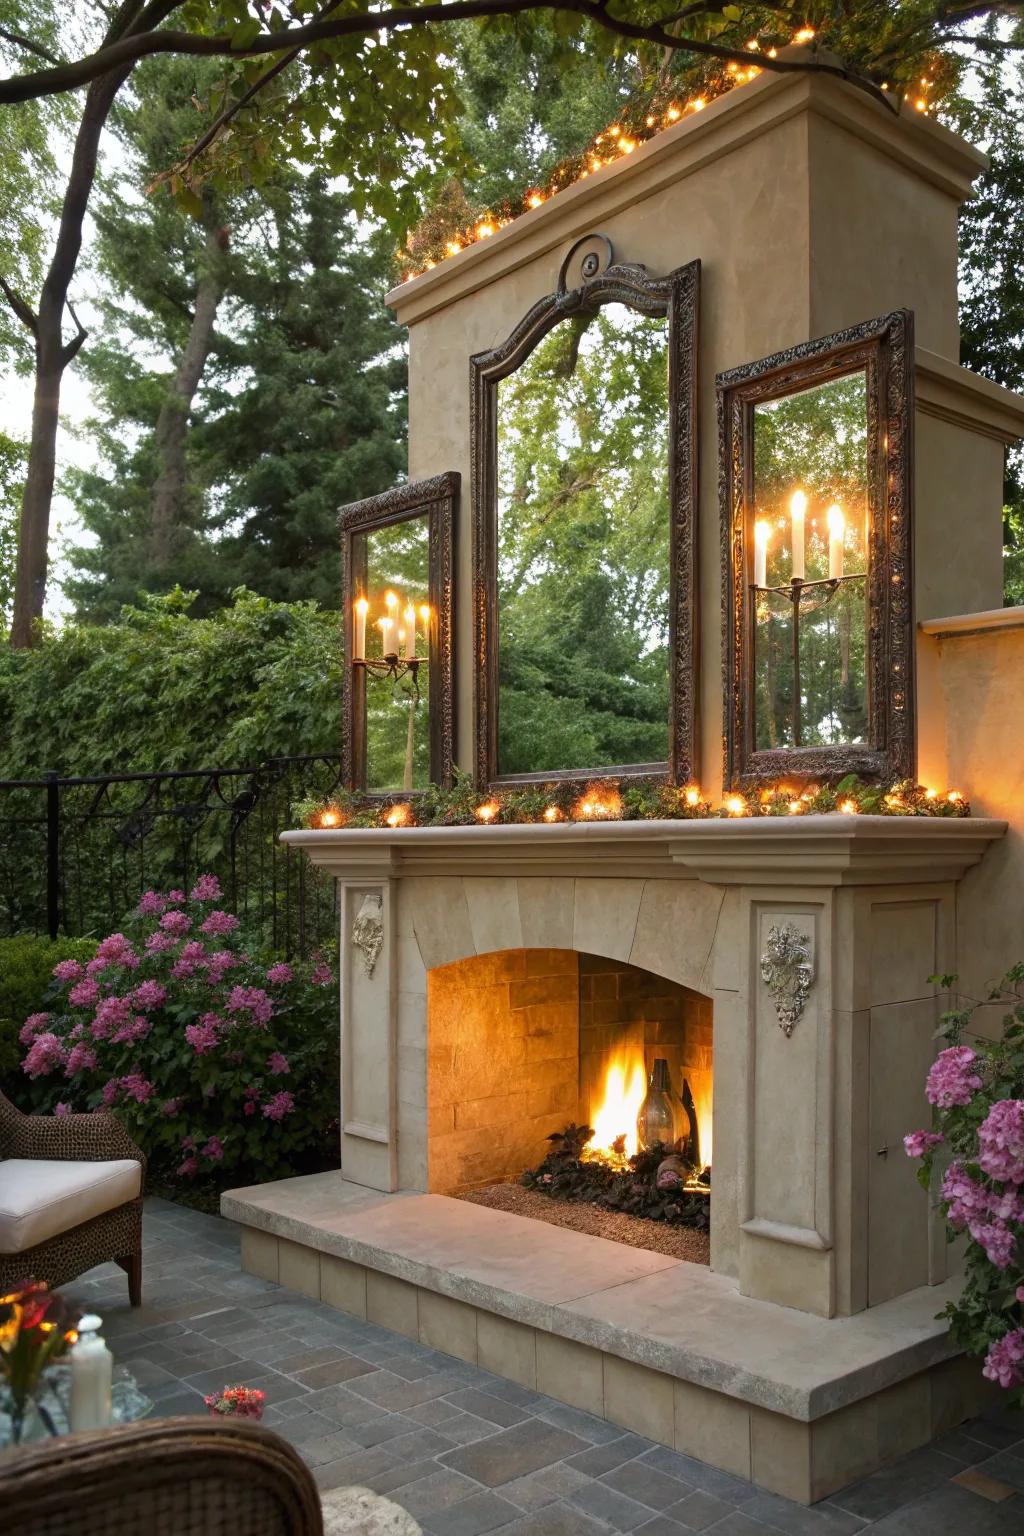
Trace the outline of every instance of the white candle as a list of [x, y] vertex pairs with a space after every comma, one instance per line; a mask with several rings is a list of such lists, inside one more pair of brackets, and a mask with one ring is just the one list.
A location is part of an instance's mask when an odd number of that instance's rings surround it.
[[790, 499], [790, 507], [792, 538], [792, 580], [801, 582], [805, 576], [805, 518], [807, 502], [806, 496], [802, 490], [796, 490]]
[[386, 656], [392, 652], [391, 632], [393, 625], [392, 619], [386, 617], [378, 620], [378, 625], [381, 631], [382, 641], [382, 655]]
[[754, 534], [754, 585], [758, 588], [765, 588], [767, 584], [767, 552], [770, 535], [770, 527], [767, 521], [759, 520], [755, 523]]
[[360, 660], [365, 659], [365, 642], [366, 620], [369, 604], [365, 597], [359, 597], [354, 606], [354, 628], [353, 659]]
[[108, 1426], [111, 1421], [112, 1356], [98, 1330], [102, 1325], [102, 1319], [93, 1313], [82, 1317], [78, 1325], [79, 1337], [70, 1354], [71, 1387], [70, 1404], [70, 1423], [72, 1431], [100, 1429]]
[[406, 628], [405, 633], [405, 660], [415, 660], [417, 639], [416, 630], [416, 612], [414, 606], [410, 605], [405, 610], [404, 616]]
[[829, 579], [834, 581], [842, 579], [844, 572], [844, 555], [845, 519], [841, 508], [837, 503], [828, 508], [827, 516], [829, 535]]
[[422, 604], [419, 610], [419, 614], [423, 627], [425, 647], [429, 654], [431, 609], [428, 604]]

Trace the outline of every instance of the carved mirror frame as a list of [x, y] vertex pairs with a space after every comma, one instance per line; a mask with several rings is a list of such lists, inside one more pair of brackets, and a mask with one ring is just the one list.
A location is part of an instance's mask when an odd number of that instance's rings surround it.
[[[912, 532], [914, 372], [913, 314], [903, 309], [720, 374], [716, 377], [719, 441], [719, 488], [722, 548], [725, 783], [729, 788], [787, 776], [834, 779], [851, 772], [882, 780], [912, 778], [916, 770]], [[867, 683], [868, 741], [863, 744], [759, 750], [754, 747], [754, 610], [749, 588], [753, 537], [754, 406], [860, 371], [866, 374], [868, 477]]]
[[365, 672], [357, 683], [352, 662], [354, 596], [366, 581], [365, 545], [360, 553], [359, 536], [422, 516], [428, 523], [428, 601], [431, 611], [428, 662], [429, 753], [431, 782], [450, 788], [453, 779], [455, 712], [453, 635], [453, 576], [456, 512], [462, 478], [458, 472], [449, 471], [431, 478], [406, 484], [340, 508], [339, 517], [343, 549], [343, 625], [342, 766], [344, 786], [372, 798], [393, 799], [399, 791], [366, 789], [366, 715]]
[[[475, 773], [478, 786], [666, 773], [679, 784], [693, 777], [697, 755], [698, 622], [697, 519], [697, 427], [696, 414], [700, 263], [698, 259], [660, 278], [652, 278], [641, 264], [612, 264], [611, 242], [603, 235], [588, 235], [573, 244], [562, 263], [556, 292], [538, 301], [499, 346], [470, 358], [473, 521], [473, 619], [475, 686]], [[668, 763], [599, 767], [581, 766], [529, 774], [499, 775], [498, 766], [497, 461], [497, 384], [516, 370], [549, 331], [572, 316], [616, 302], [649, 316], [667, 316], [669, 369], [670, 590], [669, 609], [670, 702]], [[596, 275], [599, 260], [592, 250], [583, 257], [581, 285], [567, 290], [565, 279], [570, 260], [580, 248], [595, 241], [604, 243], [609, 264]]]

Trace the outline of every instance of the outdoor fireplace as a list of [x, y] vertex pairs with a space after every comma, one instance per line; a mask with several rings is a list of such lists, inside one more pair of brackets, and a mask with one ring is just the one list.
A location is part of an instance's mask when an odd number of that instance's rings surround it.
[[678, 983], [624, 962], [570, 950], [518, 948], [464, 959], [429, 972], [427, 1069], [428, 1189], [444, 1195], [516, 1178], [543, 1160], [549, 1138], [573, 1123], [593, 1128], [586, 1155], [625, 1163], [639, 1148], [637, 1124], [652, 1077], [665, 1076], [661, 1102], [669, 1106], [670, 1124], [657, 1136], [670, 1152], [676, 1145], [695, 1176], [710, 1164], [712, 1144], [712, 1006], [709, 999]]
[[[347, 783], [379, 793], [372, 824], [348, 807], [284, 838], [338, 878], [342, 1171], [225, 1196], [224, 1211], [242, 1222], [245, 1267], [797, 1499], [814, 1500], [961, 1421], [978, 1381], [937, 1318], [957, 1288], [957, 1259], [900, 1143], [929, 1116], [923, 1089], [947, 995], [936, 978], [958, 969], [974, 994], [1018, 956], [999, 877], [1019, 868], [1019, 839], [988, 854], [1020, 789], [1004, 766], [1002, 799], [987, 798], [995, 765], [963, 723], [997, 697], [978, 664], [946, 718], [948, 665], [926, 632], [946, 616], [1000, 608], [1003, 449], [1024, 427], [1022, 402], [958, 366], [956, 215], [984, 158], [933, 122], [890, 112], [835, 79], [787, 74], [756, 79], [397, 290], [390, 299], [410, 334], [410, 479], [396, 524], [393, 505], [346, 569]], [[651, 1078], [675, 1109], [687, 1083], [701, 1164], [712, 1164], [709, 1265], [475, 1205], [474, 1191], [538, 1166], [550, 1135], [587, 1120], [597, 1149], [630, 1134]], [[926, 788], [881, 803], [839, 796], [850, 770], [879, 786], [904, 773], [975, 800], [972, 816], [929, 817]], [[842, 405], [858, 460], [845, 479], [790, 451], [815, 400], [828, 445]], [[429, 595], [430, 637], [408, 623], [404, 650], [359, 632], [360, 598], [387, 603]], [[580, 549], [588, 587], [567, 592], [567, 555]], [[811, 778], [834, 788], [832, 804], [816, 806]]]

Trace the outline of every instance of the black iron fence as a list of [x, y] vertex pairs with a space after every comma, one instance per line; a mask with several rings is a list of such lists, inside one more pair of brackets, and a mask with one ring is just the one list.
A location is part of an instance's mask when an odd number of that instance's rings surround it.
[[312, 866], [303, 853], [280, 845], [277, 834], [295, 823], [293, 806], [310, 795], [329, 795], [341, 783], [339, 756], [327, 753], [269, 759], [255, 767], [62, 777], [55, 771], [37, 779], [0, 781], [0, 934], [101, 935], [111, 929], [147, 888], [188, 890], [196, 875], [208, 871], [219, 876], [228, 902], [257, 940], [286, 955], [308, 954], [335, 936], [336, 900], [334, 880]]

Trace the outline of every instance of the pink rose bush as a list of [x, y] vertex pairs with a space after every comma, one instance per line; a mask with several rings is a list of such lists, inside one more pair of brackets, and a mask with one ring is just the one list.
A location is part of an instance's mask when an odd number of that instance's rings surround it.
[[976, 1039], [971, 1047], [961, 1042], [974, 1010], [970, 1008], [944, 1015], [944, 1031], [950, 1043], [939, 1053], [927, 1076], [925, 1094], [933, 1109], [933, 1128], [914, 1131], [903, 1137], [907, 1155], [922, 1162], [918, 1177], [925, 1188], [937, 1193], [950, 1235], [966, 1234], [966, 1284], [962, 1297], [947, 1308], [954, 1340], [968, 1351], [984, 1357], [983, 1374], [1024, 1401], [1024, 965], [1019, 965], [1005, 977], [1000, 994], [1012, 1005], [999, 1040]]
[[246, 950], [238, 918], [223, 907], [223, 892], [215, 876], [202, 874], [187, 893], [147, 891], [118, 931], [103, 940], [90, 961], [62, 960], [54, 969], [45, 1011], [27, 1018], [19, 1033], [27, 1095], [33, 1109], [60, 1114], [106, 1108], [116, 1110], [147, 1154], [154, 1171], [184, 1179], [213, 1174], [223, 1183], [265, 1178], [325, 1165], [336, 1143], [337, 1051], [335, 975], [322, 955], [305, 965], [257, 958]]

